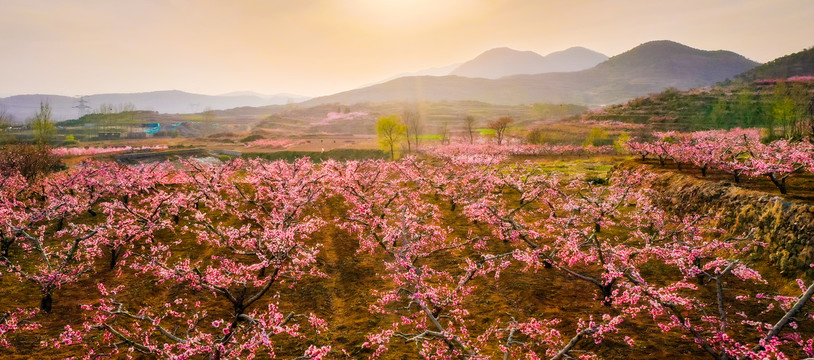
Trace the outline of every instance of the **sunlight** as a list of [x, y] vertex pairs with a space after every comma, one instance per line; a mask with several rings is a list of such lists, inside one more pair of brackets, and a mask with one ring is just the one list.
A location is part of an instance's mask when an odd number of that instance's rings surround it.
[[390, 27], [401, 27], [430, 26], [441, 22], [453, 20], [470, 11], [474, 6], [460, 0], [454, 0], [441, 2], [434, 0], [356, 0], [344, 3], [345, 9], [352, 15], [357, 17], [359, 21], [370, 22]]

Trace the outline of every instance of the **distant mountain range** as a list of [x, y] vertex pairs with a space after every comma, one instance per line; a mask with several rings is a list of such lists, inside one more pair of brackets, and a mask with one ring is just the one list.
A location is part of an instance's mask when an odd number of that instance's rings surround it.
[[419, 76], [442, 76], [453, 75], [465, 77], [494, 79], [506, 76], [522, 74], [534, 74], [550, 72], [563, 72], [584, 70], [592, 67], [608, 59], [608, 57], [592, 50], [580, 47], [574, 47], [544, 56], [532, 51], [520, 51], [504, 47], [489, 50], [466, 62], [430, 68], [414, 72], [404, 73], [390, 77], [384, 80], [364, 85], [363, 87], [379, 84], [402, 77]]
[[744, 80], [769, 79], [787, 78], [794, 76], [814, 76], [814, 47], [778, 58], [769, 62], [754, 68], [736, 77]]
[[[190, 93], [174, 90], [137, 93], [105, 94], [88, 95], [84, 97], [91, 109], [96, 109], [105, 103], [115, 107], [130, 103], [138, 110], [149, 110], [167, 114], [184, 113], [195, 113], [204, 111], [208, 109], [221, 110], [247, 106], [254, 107], [273, 105], [279, 105], [302, 101], [309, 98], [303, 96], [288, 94], [267, 95], [251, 92], [238, 92], [215, 96]], [[59, 121], [77, 118], [79, 114], [78, 103], [78, 98], [65, 96], [44, 94], [18, 95], [0, 99], [0, 106], [4, 107], [6, 112], [11, 115], [13, 123], [21, 123], [35, 114], [39, 110], [40, 102], [48, 102], [52, 109], [52, 116], [55, 121]]]
[[[351, 104], [365, 102], [400, 101], [444, 101], [473, 100], [496, 104], [567, 103], [595, 106], [622, 102], [635, 97], [657, 92], [669, 87], [684, 89], [710, 85], [742, 73], [760, 64], [730, 51], [708, 51], [696, 49], [671, 41], [653, 41], [638, 46], [586, 70], [570, 72], [557, 72], [527, 75], [515, 75], [493, 79], [464, 77], [451, 75], [438, 77], [426, 76], [403, 77], [380, 84], [304, 101], [303, 106], [331, 103]], [[524, 57], [534, 58], [525, 53]], [[501, 49], [500, 53], [509, 53]]]
[[[242, 107], [258, 107], [298, 102], [302, 107], [337, 103], [349, 105], [367, 102], [414, 101], [478, 101], [500, 105], [540, 103], [566, 103], [594, 106], [618, 103], [673, 87], [683, 90], [710, 85], [740, 75], [744, 77], [775, 77], [799, 75], [814, 67], [814, 50], [810, 49], [762, 65], [730, 51], [708, 51], [696, 49], [671, 41], [662, 40], [645, 43], [619, 55], [609, 58], [592, 50], [576, 47], [543, 56], [533, 52], [501, 48], [486, 51], [470, 61], [404, 74], [390, 80], [335, 94], [311, 99], [302, 96], [287, 94], [267, 95], [246, 91], [213, 96], [174, 91], [162, 91], [128, 94], [100, 94], [85, 97], [92, 109], [104, 104], [133, 104], [137, 110], [151, 110], [163, 113], [197, 113], [206, 109], [221, 110]], [[20, 95], [0, 99], [0, 103], [18, 124], [37, 112], [40, 101], [48, 101], [52, 107], [55, 120], [73, 119], [78, 116], [77, 98], [54, 95]]]
[[581, 47], [574, 47], [544, 56], [532, 51], [519, 51], [504, 47], [488, 50], [475, 58], [460, 65], [448, 74], [465, 77], [495, 79], [511, 75], [526, 74], [535, 74], [555, 72], [569, 72], [589, 69], [607, 60], [608, 57], [600, 53]]

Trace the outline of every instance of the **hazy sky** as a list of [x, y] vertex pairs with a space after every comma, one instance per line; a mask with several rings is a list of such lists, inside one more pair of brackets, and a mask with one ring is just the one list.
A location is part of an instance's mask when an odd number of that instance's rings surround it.
[[503, 46], [545, 54], [574, 46], [582, 46], [613, 56], [649, 40], [669, 39], [706, 50], [727, 49], [761, 62], [814, 46], [814, 0], [620, 0], [616, 1], [472, 0], [254, 0], [0, 0], [0, 95], [28, 93], [52, 93], [68, 95], [176, 89], [210, 95], [247, 89], [265, 93], [288, 92], [313, 96], [342, 91], [401, 73], [465, 61], [490, 48]]

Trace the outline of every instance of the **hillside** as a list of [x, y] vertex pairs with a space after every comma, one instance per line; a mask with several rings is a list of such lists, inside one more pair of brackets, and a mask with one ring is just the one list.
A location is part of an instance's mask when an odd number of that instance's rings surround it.
[[[137, 93], [103, 94], [84, 96], [90, 107], [95, 109], [104, 104], [119, 106], [125, 104], [132, 104], [136, 110], [146, 110], [172, 114], [201, 112], [208, 108], [216, 110], [220, 110], [246, 106], [254, 107], [285, 104], [294, 101], [300, 101], [307, 98], [301, 96], [284, 94], [276, 95], [247, 94], [214, 96], [190, 93], [174, 90]], [[51, 105], [53, 118], [57, 121], [74, 119], [78, 117], [77, 99], [73, 97], [43, 94], [19, 95], [0, 99], [0, 103], [13, 118], [14, 123], [21, 123], [35, 114], [39, 109], [40, 102], [47, 102]]]
[[574, 47], [544, 56], [531, 51], [520, 51], [504, 47], [489, 50], [469, 61], [462, 64], [448, 75], [467, 77], [496, 79], [506, 76], [522, 74], [535, 74], [553, 72], [564, 72], [584, 70], [592, 67], [608, 59], [606, 55], [581, 47]]
[[769, 79], [786, 78], [794, 76], [807, 76], [814, 75], [814, 46], [807, 49], [788, 55], [781, 57], [747, 71], [742, 74], [738, 75], [738, 79], [746, 80]]
[[707, 51], [695, 49], [671, 41], [655, 41], [643, 44], [622, 54], [615, 56], [591, 69], [567, 73], [550, 73], [531, 75], [518, 75], [495, 79], [478, 79], [455, 76], [433, 77], [428, 76], [399, 78], [385, 83], [313, 99], [302, 103], [308, 105], [332, 103], [353, 104], [363, 102], [402, 101], [442, 101], [473, 100], [497, 104], [568, 103], [592, 106], [623, 102], [632, 98], [663, 90], [670, 87], [685, 89], [713, 84], [753, 68], [759, 64], [740, 55], [726, 51]]
[[[814, 89], [814, 80], [808, 77], [802, 77], [782, 82], [776, 81], [734, 81], [720, 84], [715, 87], [682, 91], [672, 88], [662, 92], [636, 98], [622, 104], [613, 105], [585, 114], [582, 119], [597, 121], [609, 120], [633, 123], [647, 124], [658, 130], [677, 130], [681, 131], [739, 127], [747, 128], [752, 127], [772, 128], [775, 135], [779, 135], [790, 128], [811, 129], [807, 122], [811, 104], [811, 94]], [[793, 113], [801, 115], [778, 122], [776, 108], [794, 107]], [[796, 127], [788, 125], [793, 122], [799, 122], [800, 126]], [[805, 131], [792, 136], [806, 136]]]

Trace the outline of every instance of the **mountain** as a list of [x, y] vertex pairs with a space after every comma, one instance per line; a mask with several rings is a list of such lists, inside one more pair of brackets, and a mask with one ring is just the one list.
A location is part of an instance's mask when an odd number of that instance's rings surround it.
[[534, 74], [554, 72], [568, 72], [588, 69], [608, 59], [606, 55], [581, 47], [574, 47], [544, 56], [532, 51], [520, 51], [504, 47], [488, 50], [475, 58], [462, 64], [448, 74], [465, 77], [496, 79], [506, 76], [521, 74]]
[[560, 72], [529, 75], [515, 75], [497, 79], [471, 78], [456, 76], [432, 77], [427, 76], [399, 78], [385, 83], [309, 100], [301, 104], [310, 105], [330, 103], [353, 104], [363, 102], [402, 101], [442, 101], [473, 100], [496, 104], [565, 103], [595, 106], [621, 102], [671, 87], [683, 89], [710, 85], [734, 76], [755, 67], [757, 63], [735, 53], [727, 51], [703, 51], [670, 41], [653, 41], [638, 46], [626, 52], [611, 58], [590, 69], [573, 72]]
[[749, 80], [786, 78], [794, 76], [814, 76], [814, 47], [781, 57], [747, 71], [737, 76], [738, 79]]
[[430, 68], [414, 72], [403, 73], [390, 77], [386, 79], [371, 83], [365, 84], [360, 87], [365, 87], [374, 85], [384, 83], [391, 80], [403, 77], [414, 76], [442, 76], [449, 75], [451, 71], [452, 71], [461, 65], [461, 63], [456, 63], [450, 65]]
[[286, 93], [268, 94], [264, 94], [252, 91], [236, 91], [218, 95], [219, 96], [230, 97], [241, 96], [256, 97], [268, 100], [275, 103], [271, 105], [280, 105], [285, 104], [291, 102], [298, 102], [305, 101], [311, 97], [295, 94]]
[[[250, 93], [214, 96], [189, 93], [175, 90], [138, 93], [104, 94], [89, 95], [84, 97], [91, 109], [95, 109], [104, 103], [115, 107], [127, 104], [132, 104], [136, 110], [149, 110], [167, 114], [182, 113], [194, 113], [201, 112], [207, 109], [221, 110], [247, 106], [257, 107], [262, 106], [286, 104], [307, 99], [307, 97], [286, 94], [266, 95]], [[13, 118], [13, 122], [20, 123], [33, 116], [38, 110], [41, 102], [48, 102], [52, 109], [52, 118], [56, 121], [78, 118], [79, 113], [77, 108], [78, 98], [56, 95], [36, 94], [34, 95], [18, 95], [0, 99], [0, 104]]]

